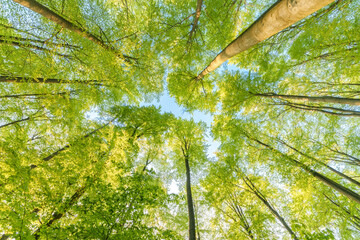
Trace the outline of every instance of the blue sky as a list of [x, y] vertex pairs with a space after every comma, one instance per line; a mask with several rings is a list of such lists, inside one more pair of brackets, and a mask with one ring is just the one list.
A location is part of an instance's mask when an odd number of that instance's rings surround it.
[[174, 114], [176, 117], [180, 117], [186, 119], [192, 119], [197, 122], [201, 121], [205, 122], [208, 128], [206, 139], [208, 146], [208, 157], [215, 157], [214, 153], [217, 149], [220, 143], [216, 141], [211, 137], [210, 133], [210, 129], [213, 118], [210, 113], [206, 113], [199, 111], [194, 111], [191, 113], [187, 112], [184, 108], [180, 106], [176, 103], [174, 98], [169, 95], [167, 90], [164, 90], [159, 100], [154, 100], [150, 103], [144, 103], [140, 105], [145, 106], [153, 105], [161, 108], [161, 112], [166, 112]]

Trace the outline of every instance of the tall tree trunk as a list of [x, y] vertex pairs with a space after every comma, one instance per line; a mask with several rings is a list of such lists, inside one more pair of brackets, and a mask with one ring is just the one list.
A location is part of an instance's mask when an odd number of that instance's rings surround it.
[[318, 10], [334, 1], [335, 0], [279, 0], [273, 5], [258, 19], [237, 38], [218, 54], [214, 60], [197, 76], [197, 80], [199, 80], [218, 67], [224, 62], [234, 56], [246, 50], [260, 42], [268, 38]]
[[[340, 205], [341, 204], [337, 203], [326, 194], [324, 192], [323, 194], [325, 197], [326, 198], [333, 204], [338, 208], [342, 210], [342, 212], [344, 212], [350, 216], [350, 217], [355, 225], [356, 225], [357, 228], [360, 228], [360, 218], [352, 213], [352, 212], [345, 207]], [[337, 212], [341, 215], [343, 215], [344, 214]]]
[[28, 49], [30, 48], [33, 49], [45, 52], [52, 54], [59, 55], [57, 56], [65, 57], [71, 59], [72, 57], [72, 56], [65, 54], [60, 53], [50, 49], [46, 48], [31, 44], [27, 43], [23, 43], [16, 41], [6, 40], [0, 39], [0, 43], [1, 43], [18, 47]]
[[4, 95], [0, 96], [0, 98], [22, 98], [33, 97], [40, 98], [44, 96], [53, 96], [60, 95], [60, 96], [69, 94], [73, 92], [77, 92], [74, 90], [72, 90], [68, 92], [49, 93], [43, 93], [25, 94], [20, 94], [8, 95]]
[[78, 188], [75, 193], [71, 196], [71, 198], [66, 201], [62, 207], [58, 211], [54, 213], [48, 222], [41, 225], [38, 228], [33, 234], [36, 240], [40, 238], [40, 233], [41, 229], [45, 227], [49, 227], [56, 221], [62, 218], [65, 214], [80, 198], [84, 193], [86, 189], [86, 186], [81, 186], [83, 187]]
[[101, 83], [99, 81], [95, 80], [72, 80], [60, 79], [48, 78], [44, 78], [38, 77], [40, 78], [24, 77], [19, 77], [3, 75], [0, 75], [0, 82], [15, 83], [56, 83], [79, 84], [88, 84], [101, 85]]
[[349, 154], [338, 150], [337, 149], [333, 149], [327, 146], [323, 145], [324, 146], [330, 150], [331, 151], [342, 156], [343, 156], [354, 163], [356, 165], [360, 165], [360, 159]]
[[128, 62], [132, 62], [135, 58], [120, 53], [112, 46], [104, 42], [98, 37], [88, 31], [77, 26], [58, 14], [34, 0], [13, 0], [21, 5], [26, 7], [33, 11], [58, 24], [64, 28], [69, 30], [91, 41], [105, 49], [110, 50], [123, 59]]
[[339, 97], [326, 96], [316, 97], [312, 96], [294, 95], [284, 95], [272, 93], [255, 93], [252, 95], [268, 98], [272, 98], [290, 100], [306, 101], [314, 103], [326, 103], [343, 104], [359, 106], [360, 104], [360, 99], [345, 98]]
[[195, 218], [193, 202], [191, 190], [191, 181], [190, 174], [189, 157], [187, 156], [185, 156], [186, 176], [186, 183], [187, 203], [188, 207], [189, 227], [189, 240], [196, 240], [196, 235]]
[[[43, 40], [34, 39], [28, 38], [18, 37], [12, 36], [0, 35], [0, 40], [8, 41], [9, 40], [20, 42], [24, 43], [22, 44], [27, 44], [30, 42], [34, 43], [38, 43], [42, 45], [45, 45], [59, 47], [64, 48], [66, 47], [72, 49], [79, 49], [80, 47], [78, 46], [65, 43], [60, 43]], [[0, 23], [0, 26], [4, 26], [7, 28], [12, 28], [11, 26], [7, 26]], [[31, 35], [33, 35], [27, 32], [26, 32], [27, 34]], [[35, 37], [39, 38], [41, 37], [37, 36]], [[19, 30], [15, 28], [18, 31], [22, 31], [20, 30]]]
[[314, 157], [308, 155], [295, 148], [283, 141], [279, 139], [278, 140], [279, 142], [293, 150], [303, 156], [316, 162], [325, 167], [339, 176], [347, 180], [360, 187], [360, 182], [359, 182], [343, 173], [335, 169], [330, 166], [319, 160]]
[[14, 121], [0, 126], [0, 128], [1, 128], [12, 125], [18, 123], [23, 122], [31, 119], [29, 118], [31, 117], [26, 117], [26, 118]]
[[250, 139], [271, 150], [278, 153], [293, 163], [300, 168], [325, 184], [334, 189], [343, 195], [356, 202], [360, 204], [360, 195], [349, 189], [340, 184], [313, 170], [305, 164], [300, 162], [299, 161], [294, 159], [274, 148], [269, 145], [264, 143], [257, 139], [249, 136], [248, 134], [244, 132], [244, 135]]
[[197, 0], [197, 3], [195, 17], [193, 22], [192, 27], [189, 34], [189, 38], [187, 44], [190, 45], [192, 44], [192, 39], [194, 35], [196, 32], [198, 26], [198, 22], [201, 14], [201, 11], [203, 0]]
[[[355, 51], [359, 48], [357, 47], [349, 47], [351, 48], [343, 49], [338, 51], [330, 52], [316, 56], [312, 58], [302, 61], [296, 64], [289, 66], [292, 67], [300, 66], [301, 65], [315, 60], [324, 59], [330, 58], [330, 57], [338, 55], [338, 58], [332, 60], [337, 60], [337, 61], [341, 60], [341, 57], [345, 57], [343, 56], [350, 57], [346, 54], [344, 53], [348, 52]], [[357, 56], [356, 52], [353, 56], [356, 54]]]
[[308, 111], [312, 111], [319, 112], [332, 115], [344, 117], [360, 117], [360, 111], [350, 110], [345, 109], [341, 108], [332, 107], [324, 106], [315, 106], [290, 102], [284, 102], [275, 104], [276, 105], [287, 106], [291, 108], [303, 110]]
[[251, 189], [252, 193], [257, 196], [257, 198], [263, 202], [264, 204], [271, 212], [281, 223], [289, 233], [292, 237], [294, 240], [298, 240], [297, 236], [296, 235], [291, 228], [278, 212], [270, 203], [263, 194], [259, 191], [248, 177], [243, 173], [242, 172], [243, 178], [243, 180], [247, 186]]
[[[70, 144], [68, 144], [63, 147], [59, 149], [47, 156], [41, 159], [44, 161], [48, 161], [60, 154], [62, 152], [69, 148], [70, 148]], [[117, 116], [110, 121], [102, 126], [88, 133], [80, 138], [79, 140], [82, 140], [87, 138], [99, 131], [107, 126], [117, 118]], [[36, 168], [39, 166], [31, 164], [30, 168], [32, 169]]]
[[[253, 240], [255, 239], [251, 229], [251, 227], [243, 211], [236, 198], [236, 196], [234, 196], [231, 194], [229, 194], [230, 200], [225, 200], [225, 202], [236, 215], [239, 219], [240, 221], [240, 225], [242, 226], [246, 233], [249, 238], [249, 239]], [[237, 219], [233, 218], [234, 221], [237, 221], [235, 220]]]

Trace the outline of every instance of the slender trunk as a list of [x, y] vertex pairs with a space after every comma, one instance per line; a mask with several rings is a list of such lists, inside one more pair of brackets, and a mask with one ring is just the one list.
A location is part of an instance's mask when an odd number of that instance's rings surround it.
[[356, 164], [360, 164], [360, 159], [353, 156], [344, 152], [338, 151], [339, 150], [329, 148], [330, 150], [331, 151], [344, 156], [348, 158], [351, 161], [355, 162]]
[[43, 16], [53, 22], [60, 25], [64, 28], [69, 30], [91, 41], [107, 50], [110, 50], [123, 59], [128, 62], [131, 62], [136, 59], [131, 57], [124, 54], [119, 53], [114, 47], [105, 43], [98, 37], [88, 31], [77, 26], [58, 14], [34, 0], [12, 0], [15, 2]]
[[188, 207], [189, 227], [189, 240], [196, 240], [196, 236], [195, 217], [193, 203], [192, 195], [191, 190], [190, 168], [189, 164], [189, 160], [188, 156], [185, 156], [186, 176], [186, 183], [187, 203]]
[[6, 95], [0, 96], [0, 98], [20, 98], [33, 97], [50, 96], [63, 95], [70, 94], [72, 92], [77, 92], [73, 90], [69, 92], [50, 93], [46, 93], [34, 94], [22, 94], [10, 95]]
[[44, 78], [38, 77], [40, 78], [22, 77], [17, 77], [4, 75], [0, 75], [0, 82], [15, 83], [54, 83], [58, 84], [62, 83], [71, 84], [87, 84], [102, 85], [96, 80], [68, 80], [60, 79], [48, 78]]
[[338, 175], [339, 176], [351, 182], [360, 187], [360, 182], [359, 182], [343, 173], [335, 169], [330, 166], [319, 160], [314, 157], [308, 155], [295, 148], [283, 141], [279, 139], [278, 140], [279, 142], [293, 150], [303, 156], [314, 161], [327, 168], [331, 171]]
[[[45, 157], [41, 160], [46, 161], [48, 161], [60, 154], [62, 152], [71, 147], [70, 146], [69, 144], [68, 144], [63, 147], [52, 153], [46, 157]], [[85, 139], [89, 137], [107, 126], [117, 118], [115, 118], [110, 121], [102, 126], [88, 133], [79, 139], [78, 141]], [[33, 169], [39, 167], [36, 165], [30, 165], [30, 168]]]
[[[25, 42], [26, 45], [29, 42], [38, 43], [40, 44], [53, 46], [60, 47], [65, 47], [73, 49], [79, 49], [80, 47], [78, 46], [65, 43], [50, 42], [50, 41], [27, 38], [26, 38], [11, 36], [0, 35], [0, 40], [4, 40], [5, 41], [10, 40], [14, 40], [18, 42]], [[28, 34], [30, 33], [25, 32]], [[36, 37], [40, 38], [37, 36], [36, 36]]]
[[311, 82], [311, 84], [323, 84], [333, 86], [360, 86], [360, 83], [335, 83], [323, 82], [319, 81], [317, 82]]
[[[247, 220], [245, 215], [241, 207], [237, 201], [236, 198], [237, 197], [230, 194], [230, 200], [226, 201], [225, 199], [225, 201], [232, 211], [234, 211], [236, 215], [237, 215], [239, 219], [241, 224], [240, 224], [243, 228], [248, 236], [251, 240], [255, 239], [251, 229], [251, 227], [248, 221]], [[234, 221], [236, 220], [234, 219], [233, 219]]]
[[354, 47], [350, 48], [337, 51], [327, 53], [319, 55], [310, 59], [305, 60], [291, 66], [289, 67], [294, 67], [299, 66], [312, 61], [320, 59], [325, 59], [338, 54], [343, 57], [346, 56], [344, 53], [349, 51], [353, 51], [358, 49], [358, 47]]
[[281, 223], [289, 233], [292, 237], [294, 240], [298, 240], [297, 236], [296, 235], [292, 230], [285, 220], [281, 216], [277, 211], [269, 202], [266, 198], [255, 186], [247, 176], [243, 173], [243, 179], [245, 183], [252, 191], [258, 198], [260, 200], [264, 203], [264, 204], [271, 212]]
[[315, 111], [328, 114], [337, 116], [350, 117], [360, 117], [360, 112], [358, 111], [332, 107], [322, 106], [312, 106], [304, 104], [300, 104], [291, 102], [282, 102], [284, 103], [274, 104], [276, 105], [280, 105], [287, 106], [291, 108], [304, 110], [307, 111]]
[[192, 29], [190, 31], [189, 35], [188, 44], [191, 44], [192, 42], [193, 35], [195, 34], [198, 26], [198, 22], [201, 14], [201, 11], [203, 0], [197, 0], [196, 12], [193, 24], [192, 25]]
[[33, 236], [34, 234], [35, 239], [39, 239], [40, 237], [40, 232], [43, 227], [49, 227], [56, 221], [62, 218], [65, 214], [80, 198], [84, 193], [86, 189], [86, 186], [81, 186], [83, 187], [78, 188], [75, 193], [71, 196], [71, 198], [67, 200], [61, 208], [57, 212], [53, 213], [52, 217], [51, 218], [48, 222], [41, 225], [40, 225], [34, 233]]
[[263, 198], [256, 192], [253, 193], [264, 203], [264, 204], [271, 212], [281, 223], [289, 233], [292, 237], [294, 240], [298, 240], [297, 236], [295, 234], [287, 223], [276, 210], [276, 209], [272, 207], [270, 203]]
[[335, 0], [314, 0], [310, 1], [306, 0], [279, 0], [273, 5], [258, 19], [246, 30], [237, 38], [218, 54], [214, 60], [197, 76], [197, 80], [199, 80], [218, 67], [224, 62], [234, 56], [246, 50], [260, 42], [268, 38], [318, 10], [334, 1]]
[[14, 121], [0, 126], [0, 128], [1, 128], [11, 125], [22, 122], [29, 120], [30, 120], [30, 117], [26, 117], [26, 118]]
[[293, 162], [300, 166], [301, 166], [302, 169], [309, 173], [313, 176], [327, 185], [332, 188], [336, 190], [340, 193], [344, 195], [350, 199], [360, 204], [360, 195], [336, 182], [313, 170], [311, 169], [307, 166], [301, 163], [294, 159], [292, 159]]
[[20, 42], [8, 40], [4, 40], [0, 39], [0, 43], [6, 44], [22, 48], [29, 48], [45, 52], [52, 54], [59, 55], [57, 56], [65, 57], [70, 59], [73, 57], [71, 56], [66, 54], [62, 54], [57, 52], [50, 49], [49, 49], [35, 45], [34, 45], [27, 43], [25, 44]]
[[360, 187], [360, 182], [359, 182], [343, 173], [331, 167], [326, 164], [321, 162], [322, 161], [318, 161], [319, 163], [333, 172], [339, 176]]
[[336, 182], [317, 172], [313, 170], [305, 164], [298, 161], [286, 155], [274, 148], [269, 145], [266, 144], [255, 138], [253, 138], [249, 137], [246, 133], [244, 133], [247, 137], [255, 141], [261, 145], [266, 147], [273, 151], [278, 153], [280, 154], [300, 168], [325, 184], [334, 189], [343, 195], [356, 202], [360, 204], [360, 195], [349, 189]]
[[333, 204], [342, 210], [346, 213], [352, 218], [353, 218], [354, 221], [357, 222], [357, 226], [359, 227], [360, 219], [358, 216], [352, 214], [349, 210], [337, 203], [333, 200], [327, 195], [324, 192], [323, 194], [325, 197], [327, 199]]
[[359, 106], [360, 104], [360, 99], [345, 98], [339, 97], [326, 96], [316, 97], [312, 96], [292, 95], [284, 95], [272, 93], [256, 93], [252, 95], [259, 96], [269, 98], [273, 98], [289, 100], [293, 100], [306, 101], [314, 103], [326, 103], [343, 104]]

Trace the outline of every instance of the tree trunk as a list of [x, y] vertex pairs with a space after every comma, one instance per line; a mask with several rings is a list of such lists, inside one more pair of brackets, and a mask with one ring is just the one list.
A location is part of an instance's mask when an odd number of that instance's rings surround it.
[[59, 53], [53, 50], [46, 48], [31, 44], [27, 43], [25, 44], [20, 42], [8, 40], [4, 40], [0, 39], [0, 43], [6, 44], [14, 46], [21, 48], [29, 49], [33, 49], [45, 52], [52, 54], [54, 54], [63, 57], [71, 59], [72, 57], [72, 56], [65, 54]]
[[345, 98], [328, 96], [315, 97], [313, 96], [292, 95], [284, 95], [272, 93], [255, 93], [252, 95], [259, 96], [269, 98], [283, 99], [287, 100], [291, 100], [306, 101], [314, 103], [326, 103], [343, 104], [359, 106], [360, 104], [360, 99]]
[[318, 10], [334, 1], [335, 0], [279, 0], [273, 5], [258, 19], [246, 30], [237, 38], [218, 54], [214, 60], [197, 76], [197, 80], [199, 80], [212, 71], [219, 67], [224, 62], [234, 56], [246, 50], [260, 42], [268, 38]]
[[300, 104], [292, 102], [281, 102], [283, 103], [274, 104], [276, 105], [289, 106], [287, 107], [308, 111], [312, 111], [319, 112], [332, 115], [344, 117], [360, 117], [360, 111], [350, 110], [340, 108], [324, 106], [315, 106], [303, 104]]
[[325, 197], [326, 198], [333, 204], [351, 217], [358, 228], [360, 227], [360, 218], [352, 213], [350, 210], [346, 209], [346, 207], [342, 206], [338, 203], [337, 203], [324, 193], [323, 194]]
[[40, 238], [40, 232], [43, 227], [49, 227], [56, 221], [62, 218], [65, 214], [80, 198], [84, 193], [86, 189], [86, 186], [81, 186], [83, 187], [78, 188], [75, 193], [71, 196], [71, 198], [67, 200], [64, 204], [59, 210], [58, 212], [53, 213], [51, 218], [48, 222], [41, 225], [38, 228], [33, 234], [36, 240]]
[[91, 41], [105, 49], [110, 50], [123, 59], [128, 62], [132, 62], [132, 60], [137, 60], [131, 57], [124, 54], [119, 53], [114, 47], [105, 43], [98, 37], [88, 31], [77, 26], [58, 14], [34, 0], [12, 0], [21, 5], [26, 7], [35, 12], [38, 13], [49, 20], [58, 24], [64, 28], [69, 30]]
[[22, 122], [29, 120], [30, 120], [30, 117], [26, 117], [26, 118], [14, 121], [0, 126], [0, 128], [1, 128], [11, 125]]
[[319, 160], [314, 157], [308, 155], [295, 148], [283, 141], [279, 139], [278, 140], [279, 142], [293, 150], [303, 156], [316, 162], [325, 167], [339, 176], [347, 180], [360, 187], [360, 182], [359, 182], [343, 173], [335, 169], [330, 166]]
[[351, 161], [355, 163], [353, 164], [360, 165], [360, 159], [353, 156], [344, 152], [339, 151], [339, 150], [328, 148], [330, 147], [327, 147], [329, 150], [338, 154], [344, 156], [350, 160]]
[[79, 84], [87, 84], [102, 85], [96, 80], [70, 80], [58, 79], [48, 78], [44, 78], [38, 77], [40, 78], [24, 77], [18, 77], [2, 75], [0, 77], [0, 82], [15, 83], [56, 83]]
[[203, 0], [197, 0], [196, 12], [193, 24], [192, 25], [192, 29], [190, 30], [189, 37], [187, 44], [192, 44], [192, 39], [194, 35], [196, 32], [197, 26], [198, 28], [198, 23], [201, 13], [201, 11]]
[[281, 216], [277, 211], [270, 203], [266, 198], [255, 186], [247, 176], [243, 173], [243, 180], [245, 183], [252, 191], [258, 198], [258, 199], [262, 201], [265, 205], [271, 212], [281, 223], [289, 233], [292, 237], [294, 240], [298, 240], [297, 236], [296, 235], [292, 230], [285, 220]]
[[53, 96], [60, 95], [60, 96], [69, 94], [73, 92], [77, 92], [74, 90], [72, 90], [68, 92], [49, 93], [40, 93], [28, 94], [4, 95], [0, 96], [0, 98], [22, 98], [33, 97], [40, 98], [44, 96]]
[[[249, 239], [253, 240], [255, 239], [251, 229], [251, 227], [241, 207], [237, 201], [237, 197], [232, 195], [233, 194], [229, 194], [230, 200], [226, 201], [225, 199], [225, 202], [230, 208], [238, 217], [240, 221], [240, 225], [242, 226], [246, 233], [249, 238]], [[235, 219], [232, 220], [236, 221]]]
[[313, 176], [327, 185], [332, 188], [336, 190], [340, 193], [344, 195], [350, 199], [360, 204], [360, 195], [349, 189], [341, 185], [319, 173], [311, 169], [307, 166], [301, 163], [294, 159], [291, 160], [293, 161], [299, 165], [304, 170], [309, 173]]
[[[43, 161], [48, 161], [60, 154], [60, 153], [64, 151], [70, 147], [70, 144], [68, 144], [63, 147], [52, 153], [46, 157], [42, 158]], [[117, 118], [115, 118], [110, 121], [102, 126], [90, 132], [79, 139], [80, 140], [81, 140], [85, 139], [89, 137], [95, 133], [99, 131], [107, 126]], [[31, 165], [30, 168], [33, 169], [39, 167], [36, 165]]]
[[298, 161], [290, 157], [276, 149], [266, 144], [255, 138], [250, 137], [245, 133], [243, 134], [247, 136], [247, 137], [255, 141], [261, 145], [266, 147], [273, 151], [278, 153], [280, 154], [293, 163], [298, 166], [306, 172], [310, 174], [314, 177], [330, 187], [334, 189], [343, 195], [356, 202], [360, 204], [360, 195], [351, 190], [332, 180], [317, 172], [313, 170], [305, 164]]
[[[28, 38], [18, 37], [12, 36], [0, 35], [0, 40], [4, 40], [5, 42], [9, 40], [13, 41], [22, 42], [26, 44], [30, 42], [34, 43], [38, 43], [42, 45], [46, 45], [64, 48], [66, 47], [72, 49], [79, 49], [80, 47], [78, 46], [65, 43], [60, 43], [43, 40], [34, 39]], [[0, 26], [2, 26], [6, 28], [12, 28], [12, 27], [4, 25], [0, 23]], [[27, 34], [31, 35], [33, 35], [27, 32], [26, 32]], [[16, 29], [17, 31], [21, 31], [22, 30]], [[41, 37], [37, 36], [35, 37], [39, 38]]]
[[185, 156], [186, 176], [186, 185], [187, 203], [188, 207], [189, 227], [189, 240], [196, 240], [196, 235], [195, 218], [193, 202], [191, 190], [190, 168], [189, 164], [189, 160], [188, 156]]

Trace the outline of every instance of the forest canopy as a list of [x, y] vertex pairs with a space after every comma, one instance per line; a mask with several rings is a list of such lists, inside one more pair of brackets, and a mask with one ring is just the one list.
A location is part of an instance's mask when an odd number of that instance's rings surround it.
[[[0, 239], [126, 239], [192, 240], [209, 239], [285, 239], [303, 240], [360, 239], [360, 32], [360, 0], [208, 0], [185, 1], [158, 0], [1, 0], [0, 8]], [[182, 114], [162, 109], [167, 101], [176, 101], [169, 108], [181, 109]], [[196, 117], [199, 112], [208, 119]]]

